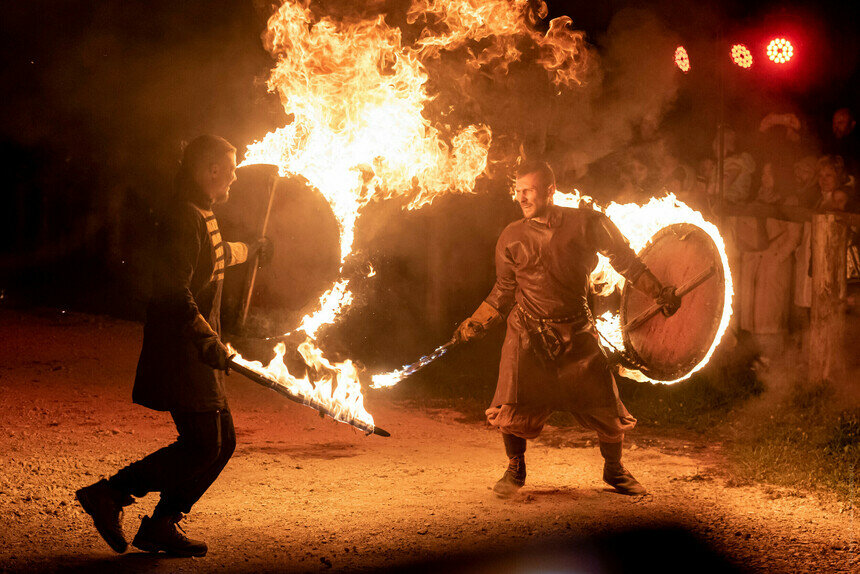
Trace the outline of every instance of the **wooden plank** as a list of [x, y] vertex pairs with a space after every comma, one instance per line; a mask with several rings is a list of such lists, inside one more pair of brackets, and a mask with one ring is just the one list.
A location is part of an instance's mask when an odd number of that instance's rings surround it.
[[846, 328], [847, 282], [846, 276], [848, 228], [834, 213], [815, 215], [812, 222], [812, 304], [808, 354], [809, 364], [809, 382], [816, 383], [827, 381], [837, 384], [843, 383], [845, 371], [844, 340]]
[[721, 206], [718, 206], [716, 210], [719, 215], [726, 216], [738, 216], [761, 217], [797, 222], [810, 222], [815, 215], [822, 213], [834, 216], [835, 220], [851, 226], [860, 226], [860, 214], [848, 212], [820, 212], [810, 209], [795, 206], [773, 205], [753, 202], [741, 204], [741, 203], [724, 202]]

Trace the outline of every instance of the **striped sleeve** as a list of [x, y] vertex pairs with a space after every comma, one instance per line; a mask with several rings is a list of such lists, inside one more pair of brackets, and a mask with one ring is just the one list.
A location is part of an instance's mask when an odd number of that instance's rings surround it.
[[229, 266], [235, 265], [243, 263], [248, 259], [249, 251], [248, 245], [242, 242], [224, 242], [226, 249], [226, 265]]

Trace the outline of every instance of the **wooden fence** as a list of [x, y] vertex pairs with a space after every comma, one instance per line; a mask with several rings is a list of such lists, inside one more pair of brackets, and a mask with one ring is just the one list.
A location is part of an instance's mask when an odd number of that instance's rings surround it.
[[845, 342], [846, 332], [847, 284], [847, 251], [850, 226], [860, 226], [860, 214], [841, 212], [822, 212], [791, 206], [776, 206], [760, 204], [742, 204], [724, 203], [718, 211], [720, 215], [771, 218], [801, 223], [812, 222], [811, 244], [812, 260], [812, 300], [808, 350], [809, 382], [832, 381], [843, 381], [846, 370]]

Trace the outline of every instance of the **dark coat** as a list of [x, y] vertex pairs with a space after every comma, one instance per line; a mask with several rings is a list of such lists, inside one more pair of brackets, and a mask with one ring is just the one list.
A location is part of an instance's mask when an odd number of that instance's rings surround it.
[[[646, 269], [620, 232], [605, 215], [592, 210], [552, 207], [547, 224], [523, 219], [510, 224], [502, 233], [496, 247], [496, 283], [486, 301], [507, 318], [507, 331], [502, 350], [498, 383], [491, 407], [512, 404], [599, 415], [623, 416], [626, 412], [619, 399], [613, 376], [599, 347], [587, 303], [590, 273], [596, 266], [598, 252], [608, 257], [613, 268], [632, 282]], [[542, 361], [534, 349], [524, 322], [537, 326], [536, 318], [548, 319], [561, 340], [561, 352], [555, 362]]]
[[201, 412], [227, 409], [222, 372], [214, 370], [200, 360], [200, 349], [220, 336], [220, 309], [224, 270], [226, 266], [243, 262], [247, 257], [247, 246], [242, 243], [222, 242], [214, 213], [189, 202], [182, 202], [167, 214], [159, 226], [152, 296], [148, 306], [142, 347], [133, 390], [133, 402], [156, 410], [182, 412]]

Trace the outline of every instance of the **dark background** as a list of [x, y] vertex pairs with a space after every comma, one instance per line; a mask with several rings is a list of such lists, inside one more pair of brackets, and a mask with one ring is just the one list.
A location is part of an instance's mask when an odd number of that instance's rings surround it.
[[[55, 306], [141, 320], [148, 292], [155, 215], [168, 198], [182, 143], [203, 132], [223, 135], [240, 149], [285, 122], [283, 109], [264, 84], [272, 62], [260, 40], [271, 6], [261, 1], [156, 2], [31, 2], [6, 7], [2, 33], [4, 99], [0, 108], [0, 147], [7, 162], [3, 187], [6, 207], [0, 214], [0, 299], [5, 306]], [[605, 2], [550, 2], [550, 17], [568, 14], [600, 54], [606, 102], [622, 102], [631, 142], [640, 137], [635, 93], [625, 94], [623, 77], [655, 48], [646, 41], [617, 47], [622, 22], [638, 19], [644, 6], [667, 30], [660, 41], [686, 45], [693, 68], [686, 76], [675, 71], [659, 111], [659, 128], [678, 134], [690, 161], [706, 154], [722, 107], [736, 126], [749, 130], [769, 111], [795, 111], [807, 118], [810, 137], [825, 131], [834, 108], [857, 102], [857, 9], [851, 2]], [[339, 327], [322, 332], [326, 347], [379, 369], [393, 367], [435, 347], [477, 305], [493, 283], [492, 248], [499, 231], [518, 214], [510, 199], [508, 175], [501, 169], [480, 180], [474, 196], [444, 197], [421, 211], [404, 213], [396, 203], [368, 205], [358, 225], [356, 266], [372, 264], [378, 275], [352, 283], [358, 300]], [[289, 330], [337, 275], [337, 229], [323, 198], [297, 180], [283, 180], [280, 185], [270, 234], [278, 245], [275, 263], [262, 274], [251, 337], [274, 336]], [[227, 238], [252, 238], [265, 191], [264, 176], [253, 168], [243, 168], [221, 217]], [[789, 34], [798, 50], [795, 59], [781, 71], [761, 64], [746, 72], [727, 62], [729, 45], [743, 41], [754, 51], [775, 34]], [[228, 282], [227, 318], [234, 315], [244, 269], [238, 268]], [[620, 141], [592, 147], [586, 137], [579, 145], [596, 150], [594, 160], [613, 152]], [[368, 10], [398, 13], [400, 2], [368, 2]], [[548, 134], [548, 149], [564, 147], [564, 134]], [[488, 340], [474, 353], [491, 355], [496, 343]], [[336, 2], [318, 2], [322, 11]]]

